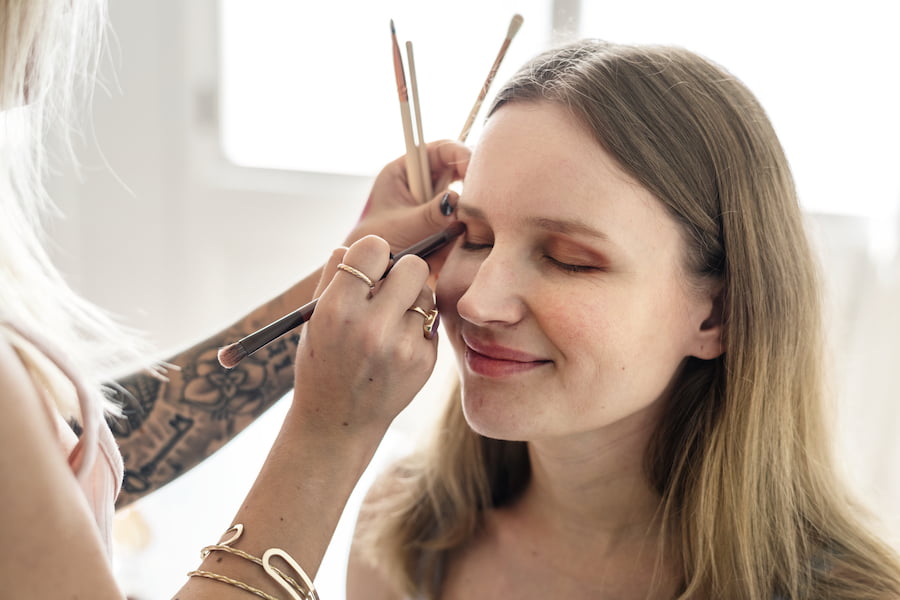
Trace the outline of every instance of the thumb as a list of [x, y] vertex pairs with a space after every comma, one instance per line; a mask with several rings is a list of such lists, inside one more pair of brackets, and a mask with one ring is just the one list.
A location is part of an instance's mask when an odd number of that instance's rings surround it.
[[399, 247], [391, 248], [395, 251], [403, 249], [408, 246], [444, 229], [457, 220], [455, 214], [457, 202], [459, 197], [456, 192], [446, 191], [433, 198], [428, 202], [411, 209], [407, 209], [402, 220], [397, 219], [393, 224], [399, 234], [391, 246], [396, 246], [399, 242]]
[[[426, 217], [429, 223], [434, 225], [433, 231], [440, 231], [458, 220], [455, 213], [459, 197], [458, 193], [448, 190], [432, 199], [424, 208], [428, 211]], [[436, 277], [450, 250], [451, 244], [430, 256], [426, 259], [431, 270], [432, 278]]]
[[437, 195], [429, 204], [429, 208], [434, 214], [431, 215], [435, 224], [445, 228], [451, 221], [456, 220], [455, 212], [459, 197], [457, 192], [450, 190], [444, 190], [441, 194]]

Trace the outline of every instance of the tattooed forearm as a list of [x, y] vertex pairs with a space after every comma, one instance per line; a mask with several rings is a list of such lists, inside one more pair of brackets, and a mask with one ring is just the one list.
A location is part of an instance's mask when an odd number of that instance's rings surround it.
[[149, 374], [139, 374], [120, 381], [117, 388], [113, 391], [112, 399], [121, 409], [121, 416], [111, 417], [108, 420], [110, 427], [117, 438], [125, 438], [140, 427], [146, 418], [152, 411], [158, 397], [162, 383], [160, 379]]
[[[127, 469], [124, 474], [123, 489], [130, 493], [140, 493], [145, 492], [152, 487], [152, 477], [161, 461], [166, 458], [169, 453], [185, 435], [193, 425], [194, 421], [177, 414], [169, 423], [173, 430], [170, 438], [156, 453], [151, 459], [146, 462], [137, 470]], [[179, 472], [178, 465], [175, 465], [175, 472]]]
[[293, 384], [293, 363], [298, 337], [295, 333], [268, 345], [230, 370], [222, 368], [217, 361], [217, 349], [253, 330], [248, 322], [207, 341], [170, 360], [178, 368], [169, 370], [165, 382], [149, 374], [134, 376], [120, 382], [119, 400], [123, 408], [123, 416], [110, 423], [122, 451], [126, 472], [118, 503], [121, 507], [166, 484], [194, 466], [220, 448], [288, 392]]

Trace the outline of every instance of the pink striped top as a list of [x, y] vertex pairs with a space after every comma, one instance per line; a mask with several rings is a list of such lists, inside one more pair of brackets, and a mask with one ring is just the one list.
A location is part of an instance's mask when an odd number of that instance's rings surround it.
[[[66, 458], [94, 515], [101, 537], [105, 541], [108, 555], [111, 555], [111, 533], [116, 498], [120, 490], [124, 469], [120, 451], [104, 418], [100, 392], [87, 388], [65, 359], [53, 346], [37, 334], [0, 319], [0, 338], [10, 344], [24, 365], [41, 397], [48, 417], [48, 423], [56, 432], [60, 450]], [[66, 407], [77, 408], [82, 426], [82, 435], [77, 437], [61, 412]]]

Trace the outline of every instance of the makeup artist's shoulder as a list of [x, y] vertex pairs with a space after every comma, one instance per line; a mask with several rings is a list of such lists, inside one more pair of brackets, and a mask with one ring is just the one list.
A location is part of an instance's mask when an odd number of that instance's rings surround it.
[[26, 375], [25, 368], [16, 352], [8, 340], [4, 336], [0, 335], [0, 396], [6, 397], [6, 391], [10, 391], [7, 384], [12, 385], [21, 377]]
[[0, 409], [6, 414], [6, 409], [11, 406], [13, 402], [20, 403], [29, 399], [39, 400], [39, 393], [35, 383], [32, 379], [20, 357], [6, 337], [0, 336]]

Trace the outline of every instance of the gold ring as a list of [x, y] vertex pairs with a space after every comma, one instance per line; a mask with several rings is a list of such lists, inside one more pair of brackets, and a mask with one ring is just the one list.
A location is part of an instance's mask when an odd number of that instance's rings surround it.
[[366, 274], [355, 268], [343, 263], [337, 264], [337, 268], [350, 274], [354, 276], [362, 281], [367, 284], [370, 289], [374, 289], [375, 285], [372, 279], [367, 276]]
[[423, 325], [424, 336], [428, 339], [432, 339], [438, 322], [438, 318], [439, 314], [436, 308], [429, 311], [417, 306], [413, 306], [407, 310], [416, 312], [424, 317], [425, 321]]

